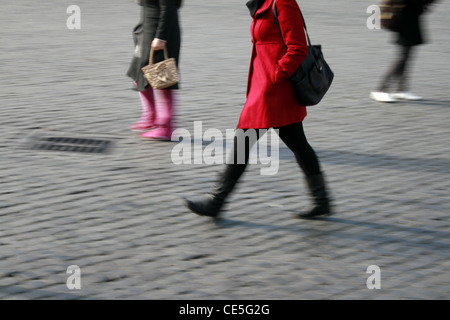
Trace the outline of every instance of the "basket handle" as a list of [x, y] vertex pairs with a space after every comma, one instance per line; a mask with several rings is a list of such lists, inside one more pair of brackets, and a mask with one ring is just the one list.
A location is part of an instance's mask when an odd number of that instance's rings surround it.
[[[150, 51], [149, 64], [151, 65], [155, 64], [153, 62], [154, 58], [153, 60], [154, 51], [155, 51], [153, 47], [152, 47]], [[168, 58], [168, 52], [166, 47], [164, 47], [164, 57], [166, 61]]]

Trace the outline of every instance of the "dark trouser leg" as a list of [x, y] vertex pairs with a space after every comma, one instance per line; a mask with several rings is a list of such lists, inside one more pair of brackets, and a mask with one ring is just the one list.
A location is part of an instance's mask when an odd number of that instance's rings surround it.
[[413, 47], [409, 46], [407, 47], [403, 47], [402, 50], [402, 57], [403, 55], [402, 64], [400, 68], [399, 67], [398, 84], [398, 92], [404, 92], [408, 91], [408, 71], [412, 53], [412, 48]]
[[303, 125], [302, 123], [296, 123], [283, 127], [277, 128], [280, 138], [292, 152], [293, 152], [300, 167], [306, 176], [310, 176], [320, 174], [321, 172], [319, 161], [315, 152], [308, 142], [304, 132]]
[[407, 75], [406, 71], [411, 54], [412, 48], [411, 46], [401, 46], [400, 49], [398, 58], [394, 64], [389, 70], [383, 79], [381, 85], [380, 83], [379, 91], [384, 92], [388, 92], [390, 88], [393, 81], [397, 79], [399, 86], [399, 91], [401, 92], [407, 90]]
[[311, 218], [319, 216], [326, 215], [331, 213], [330, 202], [327, 191], [325, 180], [321, 170], [318, 158], [315, 152], [308, 142], [305, 136], [302, 123], [297, 123], [283, 127], [278, 128], [280, 138], [294, 154], [299, 165], [305, 175], [308, 188], [313, 201], [313, 207], [309, 211], [300, 213], [298, 217], [307, 218]]
[[233, 151], [224, 171], [220, 176], [209, 197], [203, 200], [193, 201], [185, 200], [185, 205], [193, 212], [200, 215], [212, 217], [217, 217], [219, 214], [227, 198], [244, 172], [248, 164], [250, 151], [253, 146], [259, 139], [259, 130], [248, 129], [250, 130], [237, 130], [234, 141]]

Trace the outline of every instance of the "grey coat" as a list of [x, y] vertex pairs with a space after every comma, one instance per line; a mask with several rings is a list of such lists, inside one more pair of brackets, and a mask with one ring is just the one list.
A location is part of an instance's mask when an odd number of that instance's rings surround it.
[[[136, 44], [138, 45], [128, 70], [127, 75], [137, 83], [137, 87], [139, 91], [144, 91], [149, 85], [142, 72], [141, 68], [148, 65], [152, 39], [157, 38], [166, 41], [169, 58], [175, 58], [178, 65], [179, 60], [181, 41], [181, 34], [176, 0], [141, 0], [141, 22], [133, 29], [133, 36]], [[154, 63], [164, 60], [163, 51], [159, 50], [154, 53]], [[178, 84], [167, 89], [179, 89]]]

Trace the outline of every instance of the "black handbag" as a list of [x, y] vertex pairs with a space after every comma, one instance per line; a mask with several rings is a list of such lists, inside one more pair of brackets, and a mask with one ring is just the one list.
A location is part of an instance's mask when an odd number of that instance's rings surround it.
[[[308, 43], [308, 55], [290, 79], [293, 84], [295, 93], [298, 100], [303, 106], [312, 106], [318, 104], [322, 99], [332, 84], [334, 78], [334, 74], [328, 64], [325, 60], [321, 49], [321, 45], [312, 45], [308, 33], [305, 21], [301, 13]], [[275, 19], [275, 21], [282, 36], [281, 29], [279, 24], [277, 11], [275, 5], [277, 0], [275, 0], [273, 6], [273, 12]]]

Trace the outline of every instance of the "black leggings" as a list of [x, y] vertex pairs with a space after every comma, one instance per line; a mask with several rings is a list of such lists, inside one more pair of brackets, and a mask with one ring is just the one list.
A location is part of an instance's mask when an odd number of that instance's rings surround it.
[[[320, 165], [316, 154], [312, 147], [309, 144], [303, 130], [303, 125], [302, 122], [276, 128], [278, 131], [279, 137], [294, 154], [298, 164], [306, 176], [316, 175], [321, 173]], [[234, 146], [234, 150], [232, 156], [235, 158], [227, 166], [225, 173], [225, 177], [237, 181], [243, 173], [248, 163], [251, 148], [260, 137], [261, 130], [256, 130], [256, 141], [246, 140], [245, 149], [245, 161], [239, 161], [238, 154], [241, 149], [237, 144], [238, 139], [235, 135]]]
[[393, 81], [396, 80], [398, 81], [398, 92], [402, 92], [407, 91], [408, 87], [407, 78], [407, 69], [411, 58], [412, 48], [411, 46], [400, 46], [399, 56], [393, 65], [383, 79], [383, 81], [380, 86], [380, 91], [384, 92], [388, 92], [390, 88]]

